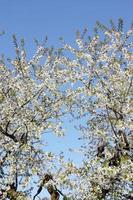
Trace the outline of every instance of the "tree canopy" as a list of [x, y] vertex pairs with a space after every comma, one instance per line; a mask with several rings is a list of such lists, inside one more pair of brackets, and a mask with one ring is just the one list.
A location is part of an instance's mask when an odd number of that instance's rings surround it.
[[[66, 43], [62, 40], [62, 47], [57, 50], [50, 48], [45, 45], [40, 45], [37, 41], [37, 49], [35, 55], [28, 61], [23, 38], [19, 43], [14, 35], [13, 39], [16, 55], [14, 59], [8, 59], [8, 62], [2, 55], [0, 61], [0, 177], [1, 199], [20, 200], [37, 199], [42, 190], [46, 188], [50, 196], [51, 200], [59, 200], [59, 198], [75, 200], [124, 200], [133, 198], [132, 190], [133, 164], [133, 84], [133, 45], [132, 41], [133, 29], [133, 24], [126, 32], [123, 27], [123, 20], [119, 18], [118, 25], [115, 25], [111, 19], [109, 28], [97, 21], [93, 36], [88, 37], [86, 28], [82, 33], [77, 32], [76, 41], [74, 47]], [[66, 161], [62, 154], [58, 155], [45, 151], [45, 132], [49, 131], [58, 136], [64, 135], [63, 124], [63, 116], [69, 116], [70, 114], [73, 120], [78, 120], [79, 125], [76, 130], [80, 132], [83, 145], [79, 150], [83, 155], [83, 162], [78, 166], [72, 161]]]

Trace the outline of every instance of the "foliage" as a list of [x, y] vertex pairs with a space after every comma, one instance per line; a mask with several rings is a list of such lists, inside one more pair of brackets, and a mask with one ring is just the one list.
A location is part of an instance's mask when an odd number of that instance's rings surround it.
[[[111, 29], [97, 22], [94, 32], [94, 36], [86, 38], [86, 29], [81, 35], [78, 31], [76, 41], [77, 47], [72, 47], [63, 41], [63, 47], [58, 51], [38, 45], [36, 55], [29, 61], [27, 61], [23, 39], [19, 45], [14, 35], [14, 43], [16, 51], [16, 58], [10, 61], [9, 66], [2, 58], [0, 66], [0, 133], [0, 152], [1, 150], [0, 181], [1, 191], [10, 199], [14, 200], [14, 195], [10, 194], [12, 189], [17, 199], [18, 194], [23, 192], [24, 198], [31, 198], [30, 194], [33, 188], [31, 186], [36, 178], [36, 182], [39, 186], [34, 199], [37, 197], [45, 186], [51, 196], [51, 200], [58, 200], [61, 195], [64, 199], [87, 200], [107, 200], [132, 199], [132, 194], [133, 161], [132, 157], [133, 125], [133, 56], [133, 45], [132, 40], [133, 26], [124, 34], [123, 20], [119, 18], [118, 27], [110, 20]], [[45, 132], [49, 130], [59, 136], [63, 134], [62, 125], [62, 116], [70, 113], [73, 118], [81, 120], [81, 124], [78, 128], [81, 134], [84, 144], [80, 149], [85, 155], [82, 166], [78, 167], [73, 162], [65, 161], [62, 155], [57, 156], [45, 151], [44, 147], [45, 143], [44, 138]], [[61, 190], [68, 191], [66, 196]]]
[[[68, 62], [63, 62], [73, 75], [72, 80], [73, 84], [81, 86], [77, 90], [81, 92], [76, 96], [74, 105], [72, 105], [71, 109], [75, 118], [80, 118], [84, 115], [84, 120], [87, 121], [86, 126], [83, 122], [80, 126], [80, 130], [82, 134], [82, 138], [86, 142], [83, 146], [82, 150], [86, 156], [83, 167], [77, 171], [76, 184], [74, 181], [74, 187], [73, 194], [74, 199], [96, 200], [105, 199], [131, 199], [132, 186], [133, 168], [132, 150], [133, 132], [133, 109], [133, 48], [132, 37], [133, 31], [132, 26], [125, 34], [123, 31], [123, 23], [122, 19], [119, 19], [118, 28], [114, 28], [111, 20], [111, 29], [97, 22], [94, 36], [88, 40], [78, 33], [76, 42], [78, 47], [74, 48], [66, 44], [64, 48], [72, 53], [73, 60], [66, 57], [62, 59]], [[99, 34], [99, 30], [102, 30], [103, 34]]]
[[0, 131], [0, 149], [1, 157], [0, 174], [1, 178], [0, 185], [3, 191], [9, 191], [11, 186], [14, 182], [14, 190], [18, 189], [21, 190], [26, 189], [26, 194], [31, 188], [31, 181], [34, 176], [39, 178], [44, 176], [45, 172], [50, 173], [50, 166], [52, 169], [52, 162], [54, 158], [51, 153], [44, 151], [45, 142], [43, 136], [47, 130], [53, 132], [58, 136], [63, 134], [61, 117], [66, 111], [63, 103], [66, 94], [64, 92], [61, 88], [66, 81], [64, 72], [58, 68], [56, 59], [60, 57], [60, 52], [54, 52], [50, 47], [49, 49], [44, 46], [37, 46], [37, 50], [34, 57], [31, 60], [27, 61], [25, 48], [24, 47], [24, 42], [22, 39], [20, 47], [15, 36], [13, 36], [13, 39], [15, 47], [16, 55], [15, 59], [8, 59], [9, 64], [5, 61], [3, 57], [1, 58], [0, 69]]

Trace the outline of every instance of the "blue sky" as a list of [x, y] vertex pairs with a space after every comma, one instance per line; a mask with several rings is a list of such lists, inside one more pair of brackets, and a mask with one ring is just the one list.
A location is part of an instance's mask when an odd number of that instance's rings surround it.
[[26, 41], [28, 51], [30, 56], [31, 49], [34, 49], [33, 39], [36, 38], [42, 41], [47, 34], [49, 39], [49, 44], [54, 46], [59, 44], [58, 37], [63, 36], [66, 41], [71, 43], [74, 39], [76, 30], [83, 30], [83, 28], [87, 27], [91, 33], [95, 24], [96, 20], [99, 20], [107, 25], [110, 18], [114, 19], [116, 21], [119, 17], [123, 17], [126, 25], [130, 23], [133, 18], [132, 10], [133, 8], [133, 0], [0, 0], [0, 30], [5, 30], [7, 34], [4, 38], [0, 39], [0, 52], [3, 52], [9, 56], [11, 54], [12, 56], [12, 46], [11, 35], [15, 33], [19, 38], [24, 37]]
[[[105, 24], [108, 24], [110, 18], [116, 21], [120, 17], [124, 18], [126, 28], [128, 27], [133, 19], [133, 0], [0, 0], [0, 31], [5, 30], [6, 34], [0, 38], [0, 54], [4, 53], [7, 58], [14, 55], [12, 39], [12, 34], [15, 33], [18, 38], [24, 37], [26, 42], [26, 48], [29, 56], [31, 56], [34, 51], [35, 47], [33, 40], [35, 38], [42, 42], [46, 35], [48, 36], [49, 45], [52, 45], [58, 47], [60, 43], [58, 38], [62, 35], [65, 41], [71, 44], [75, 38], [75, 34], [77, 30], [83, 30], [86, 26], [91, 34], [96, 21], [98, 20]], [[65, 139], [61, 138], [61, 139], [54, 137], [51, 141], [51, 136], [46, 135], [46, 140], [50, 142], [50, 148], [54, 151], [60, 150], [67, 149], [69, 145], [74, 146], [79, 144], [77, 137], [79, 137], [76, 132], [68, 122], [65, 123], [68, 125], [68, 134]], [[81, 155], [73, 155], [73, 157], [77, 162], [81, 159]]]
[[[59, 38], [62, 35], [66, 41], [71, 44], [75, 38], [75, 34], [77, 30], [83, 30], [86, 26], [89, 30], [90, 35], [97, 19], [98, 20], [105, 24], [108, 24], [110, 18], [116, 21], [120, 17], [124, 18], [126, 28], [128, 27], [133, 19], [133, 0], [0, 0], [0, 31], [5, 30], [6, 34], [0, 38], [0, 54], [4, 53], [7, 58], [14, 55], [13, 45], [12, 40], [12, 34], [15, 33], [18, 38], [24, 37], [26, 42], [26, 48], [29, 56], [33, 56], [32, 55], [35, 49], [35, 45], [33, 41], [36, 37], [39, 41], [43, 41], [46, 35], [48, 36], [49, 45], [52, 45], [57, 47], [60, 45]], [[54, 151], [58, 149], [59, 152], [62, 148], [66, 150], [70, 143], [73, 146], [80, 143], [75, 139], [77, 134], [69, 123], [65, 123], [68, 125], [68, 134], [64, 140], [63, 138], [59, 139], [55, 137], [51, 140], [52, 136], [45, 135], [48, 141], [50, 136], [51, 145], [51, 149]], [[76, 161], [78, 161], [79, 157], [74, 155]]]

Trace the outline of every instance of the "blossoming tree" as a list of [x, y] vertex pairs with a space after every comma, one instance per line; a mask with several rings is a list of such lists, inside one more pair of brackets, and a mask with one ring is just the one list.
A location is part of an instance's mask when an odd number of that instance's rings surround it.
[[61, 59], [63, 63], [71, 72], [72, 82], [80, 93], [76, 95], [74, 104], [70, 107], [75, 118], [79, 118], [84, 117], [79, 128], [82, 134], [81, 139], [85, 140], [82, 149], [86, 157], [83, 166], [79, 169], [75, 169], [75, 178], [73, 181], [72, 197], [75, 199], [94, 200], [110, 199], [108, 200], [133, 199], [132, 187], [133, 173], [133, 159], [132, 155], [133, 145], [133, 83], [133, 45], [132, 41], [133, 29], [133, 25], [125, 34], [123, 30], [123, 20], [119, 18], [119, 22], [117, 28], [111, 20], [111, 29], [97, 22], [94, 36], [91, 38], [85, 39], [85, 32], [82, 34], [78, 33], [76, 42], [78, 47], [74, 48], [67, 44], [64, 46], [65, 50], [72, 53], [71, 59], [66, 56]]
[[[15, 59], [10, 60], [8, 65], [2, 56], [0, 66], [0, 178], [1, 198], [6, 199], [4, 198], [13, 199], [27, 199], [28, 194], [31, 192], [33, 182], [32, 178], [35, 176], [37, 181], [41, 181], [41, 177], [45, 183], [52, 179], [50, 168], [52, 168], [53, 155], [49, 152], [44, 151], [45, 147], [45, 142], [43, 136], [47, 130], [54, 133], [58, 136], [63, 134], [61, 122], [61, 117], [66, 111], [63, 103], [66, 94], [60, 89], [66, 81], [65, 79], [64, 72], [58, 68], [56, 59], [60, 57], [60, 52], [53, 52], [52, 48], [47, 48], [39, 45], [35, 55], [31, 60], [27, 61], [25, 48], [24, 47], [24, 41], [22, 40], [19, 46], [15, 36], [13, 36], [13, 39], [15, 47], [16, 55]], [[52, 197], [52, 188], [48, 190]], [[53, 194], [57, 192], [53, 187]], [[17, 191], [25, 191], [25, 193], [19, 192]], [[72, 95], [69, 93], [68, 98]]]
[[[33, 199], [39, 198], [39, 194], [45, 186], [51, 197], [51, 200], [58, 200], [62, 195], [64, 199], [87, 200], [107, 200], [132, 199], [132, 186], [133, 166], [132, 153], [133, 109], [133, 45], [132, 40], [133, 26], [124, 34], [123, 27], [123, 22], [120, 18], [117, 28], [111, 20], [111, 28], [106, 27], [98, 22], [96, 27], [94, 36], [86, 38], [86, 29], [81, 35], [78, 31], [76, 41], [77, 47], [72, 47], [68, 44], [64, 44], [63, 48], [56, 52], [49, 48], [38, 46], [35, 56], [29, 61], [27, 61], [26, 54], [24, 47], [24, 42], [19, 46], [14, 35], [14, 41], [16, 52], [16, 58], [8, 64], [1, 57], [0, 70], [0, 157], [0, 177], [1, 199], [20, 200], [32, 199], [31, 194], [33, 183], [38, 186], [38, 190], [34, 195]], [[81, 138], [84, 142], [80, 150], [85, 155], [82, 163], [79, 168], [72, 162], [66, 162], [62, 155], [56, 156], [51, 153], [45, 151], [45, 132], [50, 131], [59, 135], [63, 135], [62, 126], [62, 116], [70, 113], [75, 120], [81, 121], [80, 125], [78, 129], [81, 133]], [[63, 188], [67, 196], [64, 195]], [[98, 32], [102, 29], [102, 33]]]

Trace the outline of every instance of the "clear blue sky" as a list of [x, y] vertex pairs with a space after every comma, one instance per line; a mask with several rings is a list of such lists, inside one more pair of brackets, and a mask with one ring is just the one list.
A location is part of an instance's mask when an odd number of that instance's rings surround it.
[[[26, 42], [26, 47], [29, 55], [32, 55], [33, 50], [35, 46], [32, 39], [36, 38], [41, 41], [42, 41], [47, 34], [49, 40], [49, 44], [54, 46], [58, 46], [59, 42], [58, 38], [62, 35], [69, 44], [73, 42], [75, 37], [75, 33], [78, 29], [82, 31], [86, 26], [90, 31], [91, 33], [97, 19], [103, 23], [108, 24], [109, 19], [113, 19], [115, 22], [120, 17], [124, 18], [125, 23], [125, 27], [128, 27], [130, 23], [133, 19], [133, 0], [0, 0], [0, 31], [5, 30], [6, 35], [0, 38], [0, 54], [4, 53], [6, 57], [12, 56], [13, 54], [12, 34], [16, 33], [18, 38], [24, 37]], [[62, 150], [62, 148], [66, 150], [70, 143], [73, 148], [78, 142], [76, 132], [69, 123], [65, 122], [69, 130], [65, 140], [63, 138], [59, 139], [55, 137], [51, 140], [52, 136], [45, 136], [50, 143], [50, 148], [54, 151], [58, 151]], [[79, 159], [78, 155], [73, 155], [73, 157], [78, 163], [81, 159], [81, 154]]]
[[[59, 37], [63, 36], [65, 40], [69, 43], [73, 42], [75, 38], [75, 33], [78, 29], [82, 31], [86, 26], [91, 34], [96, 21], [97, 19], [103, 23], [108, 24], [110, 18], [116, 21], [120, 17], [124, 18], [125, 23], [125, 27], [128, 27], [130, 23], [133, 19], [133, 0], [0, 0], [0, 31], [5, 30], [6, 35], [0, 38], [0, 54], [4, 53], [7, 58], [15, 54], [13, 54], [12, 34], [16, 34], [18, 38], [24, 37], [26, 42], [26, 47], [29, 55], [32, 55], [35, 46], [33, 41], [34, 37], [41, 41], [42, 41], [46, 35], [48, 36], [50, 45], [57, 46], [59, 45]], [[59, 139], [55, 137], [51, 141], [51, 136], [50, 134], [51, 148], [54, 151], [58, 149], [59, 152], [62, 148], [66, 150], [71, 142], [71, 146], [75, 146], [79, 142], [76, 138], [76, 132], [72, 129], [72, 125], [68, 126], [69, 131], [68, 135], [65, 140], [63, 138]], [[78, 162], [79, 159], [76, 155], [75, 158]], [[49, 142], [49, 136], [47, 135], [47, 139]]]
[[0, 30], [5, 30], [7, 34], [5, 39], [0, 39], [0, 53], [5, 52], [8, 56], [11, 55], [12, 49], [11, 35], [15, 32], [18, 37], [24, 37], [26, 41], [27, 46], [27, 50], [30, 52], [33, 47], [33, 39], [36, 38], [42, 40], [48, 34], [50, 45], [59, 45], [58, 38], [62, 35], [66, 41], [71, 42], [75, 39], [75, 33], [77, 29], [82, 30], [86, 27], [89, 28], [90, 32], [91, 32], [97, 19], [106, 24], [107, 24], [110, 18], [117, 20], [120, 16], [124, 19], [126, 24], [129, 24], [133, 17], [133, 0], [0, 0]]

